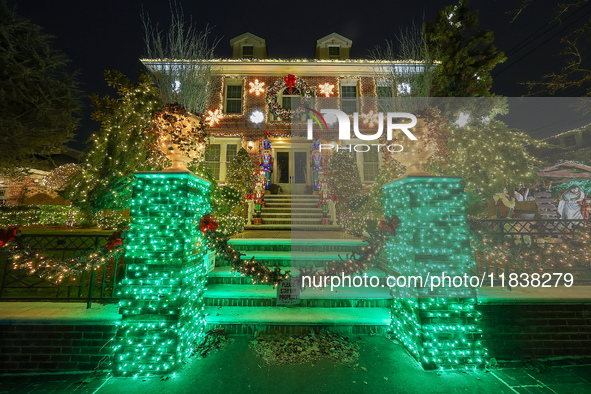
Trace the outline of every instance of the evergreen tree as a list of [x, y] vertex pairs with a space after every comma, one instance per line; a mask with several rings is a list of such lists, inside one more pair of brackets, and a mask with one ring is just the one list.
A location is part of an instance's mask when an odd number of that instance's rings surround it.
[[438, 175], [447, 175], [461, 177], [466, 184], [466, 190], [473, 203], [479, 203], [489, 198], [495, 193], [502, 192], [505, 187], [509, 189], [525, 185], [530, 185], [538, 181], [537, 168], [543, 163], [529, 153], [528, 148], [543, 145], [524, 133], [510, 129], [501, 121], [493, 120], [487, 123], [479, 120], [460, 127], [454, 124], [450, 124], [445, 138], [446, 142], [445, 153], [434, 156], [425, 170]]
[[12, 175], [16, 175], [18, 168], [31, 167], [42, 156], [59, 152], [64, 144], [71, 139], [78, 123], [74, 115], [80, 108], [79, 92], [73, 75], [65, 71], [68, 60], [65, 55], [51, 48], [49, 44], [51, 37], [42, 33], [42, 28], [16, 14], [5, 2], [0, 2], [0, 152], [0, 171]]
[[126, 209], [131, 195], [131, 186], [134, 172], [144, 170], [152, 170], [162, 165], [165, 159], [156, 146], [156, 136], [152, 131], [152, 119], [156, 111], [160, 109], [159, 95], [150, 77], [142, 72], [138, 82], [133, 82], [123, 74], [115, 71], [106, 73], [106, 79], [109, 85], [117, 90], [118, 98], [93, 96], [93, 104], [95, 108], [93, 119], [101, 122], [101, 128], [91, 139], [92, 143], [81, 166], [81, 171], [73, 180], [65, 195], [81, 207], [95, 211], [109, 209]]
[[436, 61], [442, 62], [435, 68], [432, 84], [431, 95], [437, 97], [472, 97], [477, 96], [484, 97], [491, 96], [489, 91], [492, 85], [491, 70], [498, 64], [506, 60], [503, 52], [499, 52], [493, 44], [494, 38], [493, 32], [489, 30], [478, 30], [479, 23], [477, 11], [471, 12], [468, 8], [469, 0], [460, 0], [458, 5], [446, 7], [438, 13], [434, 21], [425, 23], [425, 30], [426, 48]]
[[336, 194], [340, 203], [348, 204], [354, 196], [360, 194], [362, 189], [362, 184], [358, 168], [354, 157], [348, 152], [340, 150], [333, 154], [328, 163], [328, 186], [331, 193]]
[[228, 168], [226, 180], [227, 180], [227, 185], [239, 191], [243, 200], [248, 194], [252, 192], [255, 184], [255, 166], [248, 152], [242, 147], [230, 163]]

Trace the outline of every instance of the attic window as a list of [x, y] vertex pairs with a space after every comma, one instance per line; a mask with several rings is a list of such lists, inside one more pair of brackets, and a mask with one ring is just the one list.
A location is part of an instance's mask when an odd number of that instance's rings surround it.
[[329, 57], [333, 58], [337, 58], [340, 57], [340, 47], [338, 46], [330, 46], [328, 47]]
[[253, 58], [254, 52], [254, 46], [250, 45], [248, 46], [242, 46], [242, 57], [245, 58]]
[[576, 139], [575, 135], [567, 135], [569, 136], [565, 136], [564, 141], [565, 144], [568, 148], [568, 146], [572, 146], [576, 145]]

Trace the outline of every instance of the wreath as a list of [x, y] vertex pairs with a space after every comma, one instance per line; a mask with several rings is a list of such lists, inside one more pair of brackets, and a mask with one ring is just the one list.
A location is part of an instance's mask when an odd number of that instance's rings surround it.
[[[310, 99], [314, 93], [313, 89], [309, 87], [307, 83], [302, 79], [291, 74], [290, 74], [276, 81], [267, 89], [266, 98], [267, 104], [270, 112], [277, 117], [282, 119], [289, 120], [302, 114], [305, 110], [305, 106], [309, 105]], [[296, 109], [285, 109], [278, 103], [277, 96], [280, 91], [284, 91], [285, 89], [289, 89], [289, 94], [293, 94], [296, 89], [302, 96], [302, 105]]]

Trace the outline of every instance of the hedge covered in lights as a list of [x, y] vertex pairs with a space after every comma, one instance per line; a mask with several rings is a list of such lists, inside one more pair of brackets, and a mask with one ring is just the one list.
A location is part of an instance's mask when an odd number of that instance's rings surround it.
[[115, 211], [103, 211], [93, 214], [89, 214], [75, 207], [70, 206], [50, 205], [17, 205], [13, 206], [0, 206], [0, 227], [19, 226], [19, 227], [36, 226], [77, 227], [98, 227], [102, 229], [116, 229], [127, 223], [127, 219], [123, 212]]

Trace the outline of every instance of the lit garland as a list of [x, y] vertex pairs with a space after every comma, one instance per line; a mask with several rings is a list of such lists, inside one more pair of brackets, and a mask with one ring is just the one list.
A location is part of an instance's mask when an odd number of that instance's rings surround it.
[[[230, 263], [232, 270], [252, 279], [252, 284], [266, 284], [277, 286], [282, 281], [291, 277], [290, 271], [281, 272], [281, 267], [270, 268], [252, 258], [248, 260], [240, 258], [245, 255], [238, 251], [229, 244], [229, 238], [221, 232], [216, 231], [217, 223], [208, 215], [207, 219], [202, 221], [200, 229], [205, 235], [209, 248], [216, 251], [216, 255], [223, 258]], [[368, 244], [360, 248], [360, 252], [349, 254], [339, 260], [334, 260], [325, 262], [322, 269], [307, 268], [306, 275], [313, 276], [338, 275], [342, 274], [349, 275], [360, 274], [374, 265], [377, 257], [383, 248], [388, 235], [393, 236], [396, 232], [388, 230], [381, 231], [375, 230], [367, 240]], [[395, 216], [385, 222], [390, 229], [395, 229], [399, 220]], [[321, 279], [316, 283], [322, 283]]]
[[[313, 89], [309, 87], [307, 83], [299, 77], [289, 74], [283, 78], [275, 81], [273, 85], [267, 89], [266, 98], [268, 108], [271, 113], [277, 117], [285, 120], [289, 120], [300, 115], [305, 111], [305, 107], [309, 105], [310, 99], [314, 94]], [[297, 93], [302, 95], [301, 100], [301, 106], [296, 109], [285, 109], [278, 103], [277, 96], [279, 92], [284, 91], [284, 89], [289, 89], [289, 94], [293, 94], [295, 89]]]
[[[384, 186], [384, 208], [386, 215], [395, 211], [399, 217], [397, 237], [388, 239], [386, 246], [386, 253], [391, 269], [406, 277], [417, 275], [439, 275], [443, 272], [450, 276], [467, 274], [472, 264], [469, 232], [465, 210], [465, 197], [459, 178], [419, 177], [409, 177]], [[426, 286], [418, 289], [399, 289], [394, 305], [392, 326], [394, 333], [411, 354], [419, 360], [425, 369], [471, 369], [483, 364], [488, 353], [481, 344], [481, 330], [478, 325], [480, 314], [475, 308], [476, 302], [472, 288], [442, 287], [433, 292]]]
[[109, 261], [117, 259], [121, 257], [124, 250], [122, 242], [122, 234], [123, 230], [116, 232], [110, 237], [106, 245], [95, 250], [89, 253], [84, 253], [66, 260], [62, 260], [48, 256], [40, 252], [33, 249], [29, 244], [25, 243], [20, 233], [20, 229], [16, 227], [10, 227], [6, 230], [0, 230], [0, 247], [9, 257], [15, 270], [19, 269], [25, 271], [30, 276], [34, 275], [51, 282], [57, 284], [61, 283], [63, 279], [68, 277], [74, 281], [82, 272], [87, 271], [95, 270]]
[[[563, 234], [561, 242], [537, 242], [529, 236], [529, 242], [525, 242], [518, 233], [508, 233], [502, 234], [483, 227], [477, 220], [471, 220], [472, 239], [476, 250], [476, 257], [480, 260], [485, 259], [490, 272], [496, 264], [497, 272], [508, 274], [513, 272], [520, 273], [536, 273], [568, 271], [579, 268], [588, 268], [591, 260], [591, 229], [579, 226], [573, 228], [570, 232]], [[481, 266], [485, 266], [483, 260]]]

